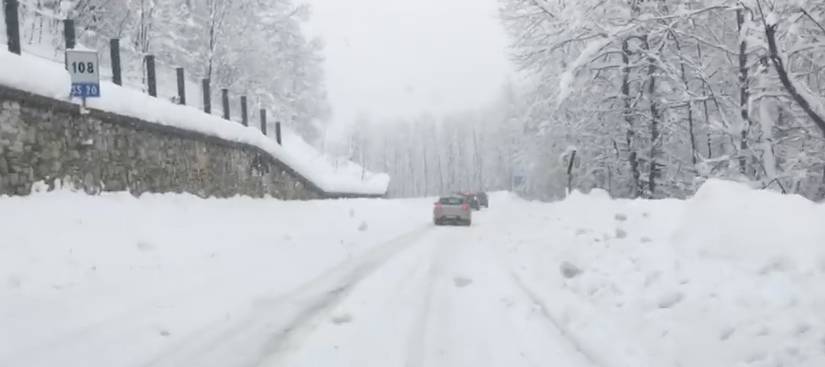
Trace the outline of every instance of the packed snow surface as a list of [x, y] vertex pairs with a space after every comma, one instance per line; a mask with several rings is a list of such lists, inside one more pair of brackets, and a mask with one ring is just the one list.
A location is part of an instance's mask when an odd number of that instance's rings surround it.
[[138, 199], [121, 193], [93, 197], [62, 191], [0, 201], [0, 366], [568, 366], [572, 367], [753, 366], [825, 366], [825, 207], [800, 198], [759, 191], [728, 182], [710, 181], [690, 200], [637, 201], [612, 200], [603, 192], [575, 193], [558, 204], [528, 202], [506, 193], [491, 194], [491, 208], [474, 214], [472, 227], [434, 227], [430, 220], [431, 200], [350, 200], [295, 202], [245, 199], [204, 200], [186, 195], [145, 195]]
[[[289, 129], [283, 128], [283, 145], [278, 145], [273, 138], [263, 135], [255, 123], [248, 127], [237, 122], [225, 120], [221, 117], [205, 113], [196, 107], [179, 105], [163, 99], [152, 97], [138, 90], [119, 86], [107, 81], [101, 81], [101, 98], [88, 99], [88, 107], [137, 118], [153, 123], [170, 126], [255, 146], [265, 151], [286, 164], [324, 191], [330, 193], [385, 195], [389, 182], [389, 175], [364, 171], [360, 166], [348, 161], [342, 164], [333, 164], [333, 159], [320, 153]], [[59, 100], [68, 100], [71, 82], [68, 73], [61, 64], [45, 59], [25, 54], [21, 56], [0, 49], [0, 64], [4, 69], [14, 71], [0, 73], [0, 84]]]

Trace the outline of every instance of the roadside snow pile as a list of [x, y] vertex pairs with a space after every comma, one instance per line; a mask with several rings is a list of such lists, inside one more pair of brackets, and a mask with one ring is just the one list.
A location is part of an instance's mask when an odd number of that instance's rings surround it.
[[[0, 366], [125, 366], [154, 365], [165, 352], [193, 339], [217, 337], [211, 334], [232, 327], [257, 308], [266, 310], [265, 301], [285, 296], [297, 310], [313, 307], [294, 294], [309, 283], [316, 284], [319, 276], [402, 235], [431, 227], [425, 214], [431, 200], [396, 200], [360, 199], [298, 202], [242, 198], [203, 200], [191, 195], [143, 195], [139, 200], [125, 193], [90, 196], [61, 190], [24, 197], [0, 197], [0, 299]], [[221, 334], [217, 344], [230, 338]], [[368, 224], [370, 230], [359, 230]]]
[[[107, 81], [101, 81], [101, 98], [90, 99], [87, 103], [88, 107], [136, 118], [146, 121], [179, 128], [259, 147], [287, 165], [328, 193], [338, 193], [380, 195], [385, 194], [390, 180], [388, 175], [362, 171], [361, 167], [351, 162], [340, 168], [334, 166], [330, 157], [322, 155], [291, 131], [283, 129], [283, 146], [278, 145], [274, 140], [264, 135], [255, 127], [249, 127], [208, 114], [192, 106], [181, 106], [162, 99], [154, 98], [137, 90], [121, 87]], [[69, 100], [70, 78], [62, 65], [41, 58], [25, 55], [19, 56], [0, 49], [0, 64], [4, 69], [14, 71], [0, 73], [0, 84], [52, 98], [63, 100]]]
[[[612, 200], [601, 193], [590, 195], [576, 193], [563, 202], [552, 204], [526, 203], [516, 199], [507, 205], [523, 224], [504, 231], [534, 231], [529, 240], [513, 244], [508, 256], [517, 278], [540, 296], [543, 306], [569, 336], [601, 366], [700, 366], [715, 367], [744, 366], [825, 366], [825, 207], [802, 198], [765, 191], [756, 191], [736, 183], [709, 180], [692, 199], [653, 201]], [[570, 264], [575, 264], [577, 276], [570, 276]]]
[[[674, 233], [673, 243], [685, 251], [692, 251], [710, 259], [727, 260], [748, 260], [755, 271], [768, 272], [775, 270], [796, 270], [807, 273], [823, 270], [825, 249], [825, 206], [817, 204], [799, 196], [785, 196], [769, 191], [743, 190], [742, 186], [733, 182], [715, 181], [702, 187], [686, 207], [682, 226]], [[725, 244], [722, 246], [714, 246], [709, 244]]]

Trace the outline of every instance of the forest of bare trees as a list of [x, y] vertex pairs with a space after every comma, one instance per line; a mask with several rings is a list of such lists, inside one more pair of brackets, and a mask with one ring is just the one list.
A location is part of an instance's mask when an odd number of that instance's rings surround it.
[[[497, 102], [474, 111], [457, 113], [438, 119], [425, 115], [391, 124], [361, 121], [353, 131], [349, 153], [371, 168], [391, 172], [393, 193], [402, 196], [432, 194], [445, 191], [515, 189], [536, 198], [550, 199], [563, 197], [568, 181], [577, 189], [603, 188], [616, 197], [686, 197], [708, 178], [724, 178], [820, 200], [825, 194], [825, 3], [818, 0], [580, 0], [501, 0], [501, 19], [511, 38], [511, 55], [520, 72], [518, 80], [504, 87]], [[573, 176], [566, 177], [569, 165]]]

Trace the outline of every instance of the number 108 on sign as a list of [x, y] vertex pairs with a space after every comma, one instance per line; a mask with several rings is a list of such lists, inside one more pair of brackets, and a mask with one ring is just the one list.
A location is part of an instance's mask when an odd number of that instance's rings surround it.
[[95, 64], [92, 62], [72, 62], [70, 66], [73, 74], [85, 74], [83, 73], [94, 74], [95, 72]]

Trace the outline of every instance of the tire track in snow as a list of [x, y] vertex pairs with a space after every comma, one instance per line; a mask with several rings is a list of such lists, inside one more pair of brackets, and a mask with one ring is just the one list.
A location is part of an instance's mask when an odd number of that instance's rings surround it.
[[332, 311], [352, 312], [356, 313], [356, 321], [345, 326], [337, 325], [325, 319], [299, 337], [291, 339], [289, 348], [272, 355], [262, 366], [289, 366], [364, 365], [366, 360], [375, 361], [373, 365], [392, 366], [431, 366], [427, 349], [434, 346], [432, 336], [437, 336], [435, 318], [443, 310], [437, 307], [441, 300], [437, 291], [442, 285], [453, 283], [445, 282], [444, 249], [450, 238], [443, 236], [450, 231], [436, 229], [428, 236], [406, 251], [391, 259], [351, 290], [351, 294], [333, 307]]
[[[496, 250], [493, 246], [487, 246], [488, 251], [492, 251], [496, 268], [503, 273], [502, 275], [509, 278], [515, 289], [524, 295], [528, 301], [537, 306], [541, 316], [561, 337], [573, 350], [584, 358], [587, 363], [595, 367], [608, 367], [608, 364], [601, 360], [577, 338], [554, 316], [550, 313], [549, 308], [545, 302], [534, 292], [505, 260], [509, 255], [501, 253], [501, 249]], [[508, 232], [503, 243], [508, 243], [513, 241], [512, 234]], [[508, 223], [501, 218], [497, 218], [501, 221]]]
[[[378, 250], [386, 250], [372, 253], [360, 258], [360, 263], [350, 272], [346, 272], [342, 279], [346, 279], [345, 283], [327, 293], [333, 296], [325, 299], [319, 299], [289, 322], [283, 334], [276, 336], [267, 343], [267, 347], [260, 355], [262, 359], [283, 351], [284, 347], [300, 339], [313, 329], [313, 321], [321, 318], [344, 300], [356, 287], [362, 281], [388, 262], [415, 244], [419, 243], [419, 239], [430, 232], [431, 226], [427, 226], [391, 241]], [[333, 271], [329, 276], [336, 279], [337, 271]], [[259, 360], [256, 366], [263, 360]]]
[[[426, 225], [377, 246], [353, 260], [347, 260], [285, 294], [253, 302], [252, 309], [242, 320], [227, 327], [214, 328], [218, 321], [190, 335], [181, 342], [142, 366], [148, 367], [189, 365], [208, 366], [257, 366], [262, 364], [266, 358], [281, 352], [291, 343], [312, 329], [313, 322], [327, 313], [348, 296], [357, 284], [391, 259], [418, 242], [420, 238], [428, 234], [433, 227]], [[226, 356], [234, 356], [232, 363], [219, 358]]]
[[568, 342], [571, 347], [588, 361], [593, 367], [608, 367], [605, 363], [597, 359], [594, 353], [585, 348], [582, 342], [577, 338], [555, 317], [548, 311], [548, 308], [538, 295], [527, 286], [524, 282], [514, 271], [510, 270], [509, 273], [513, 282], [517, 288], [523, 292], [529, 300], [537, 306], [542, 316], [560, 335], [564, 340]]
[[[544, 365], [536, 361], [551, 361], [570, 366], [599, 366], [594, 361], [569, 343], [558, 329], [551, 326], [539, 312], [535, 300], [515, 284], [508, 269], [499, 265], [492, 241], [486, 239], [496, 228], [479, 227], [469, 230], [436, 229], [432, 236], [422, 239], [420, 245], [396, 257], [362, 282], [334, 309], [363, 315], [363, 319], [341, 327], [326, 321], [289, 342], [296, 347], [274, 355], [262, 366], [282, 366], [369, 365], [419, 367], [426, 366], [513, 366]], [[459, 275], [472, 279], [472, 284], [463, 286], [454, 281]]]
[[[297, 347], [321, 324], [327, 320], [330, 313], [339, 305], [347, 299], [363, 280], [371, 276], [378, 270], [413, 246], [420, 243], [421, 234], [413, 237], [409, 242], [404, 242], [402, 247], [380, 261], [362, 269], [356, 274], [354, 279], [344, 286], [335, 289], [336, 295], [333, 299], [325, 300], [304, 311], [290, 322], [288, 328], [281, 334], [274, 336], [267, 344], [266, 348], [259, 354], [260, 358], [254, 366], [282, 366], [280, 362], [289, 357], [289, 348], [293, 346]], [[414, 278], [415, 274], [425, 265], [429, 266], [428, 261], [419, 261], [410, 270], [406, 279]]]
[[[185, 299], [208, 291], [213, 283], [219, 278], [219, 274], [194, 282], [181, 284], [158, 295], [142, 300], [138, 303], [125, 306], [116, 311], [110, 312], [91, 322], [74, 328], [58, 331], [46, 338], [40, 343], [26, 346], [7, 355], [0, 356], [0, 364], [9, 363], [13, 365], [23, 365], [33, 363], [44, 350], [53, 353], [57, 350], [76, 348], [78, 344], [86, 344], [89, 340], [126, 341], [145, 332], [146, 325], [157, 318], [147, 312], [158, 308], [158, 304], [175, 297]], [[122, 288], [129, 288], [132, 284], [128, 284]]]
[[430, 314], [435, 300], [434, 295], [434, 287], [436, 283], [439, 272], [443, 271], [443, 265], [444, 247], [441, 243], [436, 243], [431, 254], [427, 259], [428, 263], [427, 272], [422, 297], [422, 306], [417, 313], [408, 338], [407, 347], [406, 367], [420, 367], [425, 365], [427, 345], [427, 336], [430, 331], [431, 322], [432, 322]]
[[[455, 232], [460, 234], [440, 245], [441, 251], [434, 258], [437, 277], [432, 280], [436, 286], [432, 292], [430, 306], [435, 311], [428, 321], [431, 326], [423, 337], [425, 349], [414, 359], [408, 361], [407, 367], [467, 365], [483, 366], [538, 365], [529, 355], [529, 349], [512, 341], [525, 337], [519, 328], [526, 326], [516, 323], [522, 321], [513, 309], [505, 310], [499, 303], [503, 295], [521, 293], [509, 280], [508, 272], [497, 264], [495, 253], [484, 239], [489, 237], [488, 230], [495, 231], [493, 227], [486, 228], [479, 226], [467, 232]], [[463, 285], [455, 280], [465, 276], [471, 282]], [[532, 339], [529, 343], [536, 344], [538, 339]]]

